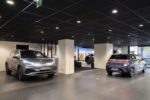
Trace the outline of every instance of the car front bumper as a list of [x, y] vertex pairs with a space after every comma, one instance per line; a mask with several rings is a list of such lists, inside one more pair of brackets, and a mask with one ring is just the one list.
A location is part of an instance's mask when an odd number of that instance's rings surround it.
[[45, 68], [47, 69], [42, 69], [45, 67], [35, 68], [37, 67], [31, 68], [25, 68], [25, 70], [24, 75], [27, 76], [34, 76], [42, 74], [55, 74], [56, 72], [56, 67], [54, 66], [50, 66], [50, 67]]

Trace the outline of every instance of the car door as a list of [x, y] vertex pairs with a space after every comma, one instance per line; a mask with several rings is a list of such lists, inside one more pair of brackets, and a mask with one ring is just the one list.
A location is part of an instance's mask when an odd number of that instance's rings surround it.
[[139, 61], [136, 57], [135, 55], [132, 55], [133, 62], [133, 66], [136, 73], [139, 71], [139, 66], [140, 68]]
[[19, 58], [19, 52], [17, 51], [15, 51], [12, 58], [12, 69], [15, 70], [16, 70], [17, 64], [18, 66]]
[[138, 67], [137, 65], [138, 71], [138, 72], [142, 71], [144, 66], [142, 62], [142, 61], [141, 57], [136, 55], [137, 56], [135, 56], [138, 62]]
[[143, 61], [142, 58], [139, 56], [140, 63], [139, 61], [140, 68], [140, 72], [141, 71], [144, 69], [145, 65], [144, 59]]
[[9, 57], [8, 60], [8, 65], [10, 69], [13, 69], [13, 60], [14, 52], [15, 51], [11, 52]]

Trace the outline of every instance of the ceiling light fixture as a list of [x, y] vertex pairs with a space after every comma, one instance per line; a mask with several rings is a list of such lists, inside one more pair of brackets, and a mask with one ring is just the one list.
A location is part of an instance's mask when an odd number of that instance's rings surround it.
[[81, 20], [79, 20], [75, 21], [79, 24], [81, 23]]
[[46, 39], [42, 38], [42, 42], [43, 41]]
[[143, 24], [139, 24], [139, 27], [143, 27], [144, 25]]
[[45, 34], [44, 33], [43, 29], [42, 31], [40, 31], [41, 34]]
[[118, 10], [117, 9], [113, 9], [112, 12], [112, 14], [117, 14], [118, 12]]
[[2, 16], [0, 14], [0, 19], [2, 19]]
[[91, 34], [92, 33], [88, 33], [89, 37]]
[[11, 35], [12, 38], [14, 38], [14, 35]]
[[61, 29], [57, 26], [57, 27], [54, 28], [57, 30]]
[[127, 36], [130, 37], [130, 35]]
[[12, 0], [6, 0], [6, 3], [10, 5], [14, 5], [16, 3]]
[[72, 37], [73, 38], [74, 38], [73, 34]]
[[110, 29], [107, 31], [112, 32], [112, 30]]
[[110, 39], [110, 37], [107, 37], [107, 39]]

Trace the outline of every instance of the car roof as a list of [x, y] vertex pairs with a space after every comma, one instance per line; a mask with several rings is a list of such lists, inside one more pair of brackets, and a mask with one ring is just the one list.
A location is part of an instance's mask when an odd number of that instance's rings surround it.
[[112, 54], [115, 55], [125, 55], [125, 56], [136, 55], [134, 54]]
[[15, 51], [32, 51], [37, 52], [34, 50], [22, 50], [18, 49]]

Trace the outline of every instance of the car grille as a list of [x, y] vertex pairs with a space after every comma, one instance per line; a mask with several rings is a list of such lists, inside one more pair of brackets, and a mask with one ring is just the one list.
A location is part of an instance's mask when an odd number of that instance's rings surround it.
[[120, 63], [113, 63], [109, 65], [112, 67], [116, 67], [114, 68], [122, 67], [124, 65]]

